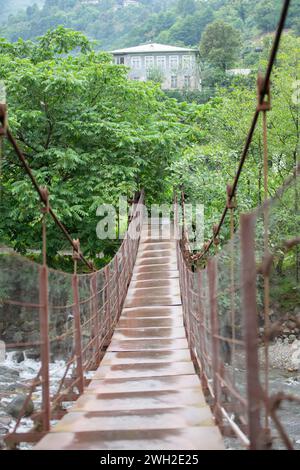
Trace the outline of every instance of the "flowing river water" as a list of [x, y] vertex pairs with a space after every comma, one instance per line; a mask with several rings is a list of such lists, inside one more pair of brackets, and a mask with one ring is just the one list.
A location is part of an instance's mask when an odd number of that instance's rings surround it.
[[[40, 362], [36, 360], [26, 358], [21, 362], [16, 362], [16, 354], [13, 352], [7, 353], [5, 361], [0, 364], [0, 446], [1, 444], [1, 439], [8, 432], [13, 430], [16, 421], [7, 413], [7, 407], [12, 400], [18, 395], [26, 395], [29, 389], [30, 383], [36, 376], [40, 368]], [[284, 427], [292, 441], [295, 448], [300, 450], [300, 404], [293, 402], [284, 402], [278, 414]], [[290, 372], [279, 369], [270, 369], [270, 392], [275, 393], [282, 391], [288, 394], [296, 395], [300, 396], [300, 372]], [[65, 362], [58, 360], [50, 364], [51, 384], [51, 392], [55, 394], [65, 367]], [[242, 447], [237, 439], [227, 438], [225, 440], [226, 448], [230, 450], [241, 449]], [[18, 431], [29, 431], [33, 423], [30, 418], [23, 418]], [[36, 409], [38, 409], [41, 401], [41, 388], [38, 386], [32, 397]], [[273, 444], [273, 448], [278, 449], [284, 449], [282, 442], [276, 435], [274, 428], [272, 432], [274, 439]], [[241, 370], [236, 370], [240, 376], [242, 381], [246, 374]], [[23, 444], [19, 447], [24, 450], [31, 448], [31, 445]], [[67, 403], [63, 405], [67, 408], [73, 404]], [[244, 384], [240, 385], [244, 388]], [[56, 424], [53, 420], [52, 424]]]

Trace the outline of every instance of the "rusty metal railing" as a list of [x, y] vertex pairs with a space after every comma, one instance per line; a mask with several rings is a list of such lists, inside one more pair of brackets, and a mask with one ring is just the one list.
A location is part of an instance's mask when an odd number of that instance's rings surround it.
[[[0, 338], [6, 342], [7, 351], [24, 351], [30, 358], [34, 357], [38, 368], [36, 375], [23, 384], [28, 390], [26, 399], [13, 428], [5, 438], [7, 444], [11, 449], [23, 442], [37, 442], [50, 429], [51, 423], [65, 415], [69, 403], [77, 399], [89, 382], [89, 372], [98, 367], [111, 338], [125, 299], [137, 253], [143, 217], [144, 192], [142, 190], [138, 202], [133, 205], [129, 226], [119, 250], [109, 264], [99, 271], [93, 271], [88, 274], [77, 274], [77, 262], [82, 259], [78, 240], [74, 242], [74, 274], [69, 274], [48, 268], [46, 261], [46, 225], [43, 223], [43, 266], [32, 262], [4, 248], [0, 252], [0, 310], [3, 329]], [[35, 394], [35, 412], [30, 417], [32, 426], [30, 430], [22, 428], [27, 406]], [[20, 328], [11, 332], [12, 322]]]
[[[187, 229], [182, 230], [178, 214], [183, 214], [176, 201], [174, 210], [177, 233], [183, 232], [183, 238], [177, 242], [177, 250], [185, 325], [191, 352], [216, 420], [225, 436], [237, 436], [245, 447], [251, 449], [283, 448], [294, 449], [294, 444], [285, 428], [280, 407], [285, 400], [290, 403], [289, 418], [293, 417], [300, 398], [283, 390], [278, 391], [278, 381], [272, 381], [272, 353], [275, 357], [278, 349], [286, 348], [286, 355], [295, 355], [295, 369], [300, 368], [300, 343], [298, 352], [281, 341], [286, 317], [285, 306], [277, 306], [280, 293], [289, 279], [289, 292], [296, 296], [300, 294], [297, 276], [297, 254], [300, 243], [300, 213], [295, 211], [294, 204], [300, 188], [300, 167], [277, 193], [274, 199], [266, 201], [262, 207], [249, 214], [242, 214], [240, 218], [240, 228], [214, 257], [209, 258], [205, 270], [190, 262], [191, 257], [187, 255]], [[266, 257], [264, 234], [266, 213], [268, 217], [269, 239], [269, 251]], [[277, 272], [277, 258], [284, 256], [285, 262], [283, 272]], [[265, 319], [265, 299], [268, 295], [269, 308], [273, 313]], [[295, 317], [295, 327], [300, 328], [300, 317]], [[285, 223], [284, 236], [277, 228]]]
[[279, 48], [281, 38], [283, 33], [291, 2], [291, 0], [284, 0], [277, 28], [269, 58], [265, 74], [264, 76], [259, 73], [257, 81], [257, 106], [254, 112], [250, 127], [242, 151], [241, 156], [233, 182], [233, 183], [227, 186], [227, 200], [219, 222], [213, 228], [213, 234], [210, 240], [205, 243], [201, 251], [190, 256], [195, 261], [199, 261], [204, 259], [213, 247], [219, 244], [219, 236], [226, 219], [227, 214], [230, 213], [231, 225], [234, 216], [235, 200], [240, 179], [248, 154], [253, 138], [256, 129], [259, 122], [259, 118], [262, 113], [263, 119], [263, 132], [264, 154], [264, 184], [265, 198], [268, 198], [268, 167], [267, 128], [267, 114], [271, 109], [271, 76]]

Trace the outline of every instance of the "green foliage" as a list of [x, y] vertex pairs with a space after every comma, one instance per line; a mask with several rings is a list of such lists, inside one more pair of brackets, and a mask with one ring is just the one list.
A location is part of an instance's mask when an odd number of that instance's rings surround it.
[[[217, 90], [216, 96], [207, 103], [197, 108], [198, 118], [200, 120], [203, 138], [201, 145], [195, 145], [184, 152], [182, 160], [174, 161], [170, 178], [177, 186], [184, 185], [188, 200], [205, 204], [205, 235], [208, 240], [212, 233], [212, 226], [219, 221], [226, 202], [226, 185], [232, 182], [234, 177], [256, 105], [256, 75], [246, 79], [237, 79], [228, 87]], [[292, 172], [299, 159], [300, 137], [300, 108], [295, 99], [295, 84], [300, 73], [299, 55], [300, 51], [300, 39], [287, 33], [283, 38], [272, 80], [272, 109], [268, 114], [268, 142], [270, 167], [269, 196], [274, 196], [275, 192]], [[264, 198], [262, 125], [260, 120], [239, 184], [238, 197], [238, 212], [245, 212], [261, 204]], [[295, 227], [295, 215], [297, 211], [292, 208], [298, 196], [291, 191], [272, 219], [272, 240], [274, 244], [294, 233], [291, 227]], [[227, 224], [222, 234], [222, 240], [229, 238], [229, 227]], [[262, 70], [266, 67], [266, 58], [260, 63]]]
[[[146, 186], [148, 199], [164, 199], [171, 189], [165, 178], [171, 161], [179, 157], [182, 148], [199, 139], [199, 130], [191, 118], [194, 109], [166, 97], [158, 85], [127, 80], [127, 69], [112, 64], [110, 54], [92, 51], [91, 46], [83, 34], [60, 28], [48, 33], [35, 44], [20, 41], [14, 44], [1, 40], [0, 71], [0, 80], [4, 80], [7, 88], [10, 125], [19, 142], [39, 184], [48, 187], [51, 202], [56, 212], [73, 236], [82, 240], [82, 247], [87, 255], [95, 255], [100, 252], [110, 252], [110, 244], [100, 242], [96, 236], [96, 227], [99, 220], [96, 216], [96, 209], [102, 202], [116, 204], [120, 195], [132, 195], [133, 191]], [[41, 234], [40, 215], [38, 199], [29, 181], [10, 147], [5, 145], [2, 161], [2, 178], [0, 239], [22, 252], [40, 247]], [[48, 248], [54, 264], [57, 251], [68, 248], [55, 227], [49, 222]]]
[[[118, 0], [101, 0], [96, 4], [88, 4], [78, 0], [45, 0], [44, 4], [27, 6], [35, 0], [23, 0], [23, 4], [28, 8], [20, 12], [15, 6], [20, 7], [22, 0], [9, 0], [4, 5], [4, 11], [12, 11], [16, 14], [10, 16], [9, 21], [0, 26], [0, 36], [6, 37], [9, 41], [28, 40], [36, 41], [38, 37], [45, 34], [49, 29], [57, 31], [60, 25], [79, 31], [95, 41], [96, 48], [103, 50], [110, 50], [152, 42], [157, 42], [174, 45], [198, 47], [201, 42], [202, 60], [202, 80], [208, 97], [214, 93], [213, 89], [217, 86], [226, 86], [230, 83], [225, 74], [226, 67], [256, 68], [263, 41], [264, 35], [274, 31], [278, 21], [282, 5], [282, 0], [267, 1], [263, 0], [140, 0], [137, 5], [131, 5], [123, 8]], [[299, 17], [300, 0], [292, 0], [286, 25], [299, 35], [300, 29]], [[55, 38], [47, 39], [55, 42]], [[78, 44], [78, 48], [86, 46]]]
[[241, 44], [241, 41], [239, 32], [229, 25], [219, 20], [210, 24], [204, 31], [200, 45], [200, 51], [202, 58], [214, 66], [224, 71], [233, 65], [238, 55]]
[[[78, 30], [99, 41], [101, 48], [107, 50], [144, 43], [149, 41], [197, 46], [200, 42], [202, 34], [207, 25], [216, 20], [222, 20], [239, 30], [242, 36], [245, 47], [260, 35], [274, 30], [278, 20], [282, 4], [282, 0], [148, 0], [140, 0], [139, 5], [135, 5], [124, 8], [116, 8], [118, 0], [100, 0], [98, 4], [87, 4], [79, 0], [46, 0], [43, 6], [33, 0], [5, 0], [3, 20], [7, 18], [6, 12], [15, 13], [0, 30], [0, 35], [14, 41], [21, 37], [25, 39], [34, 39], [44, 34], [51, 28], [55, 28], [60, 25]], [[293, 0], [291, 4], [287, 27], [299, 32], [299, 16], [300, 0]], [[28, 8], [22, 11], [18, 9], [23, 5]], [[27, 5], [37, 3], [39, 7]]]
[[196, 1], [194, 0], [178, 0], [177, 7], [177, 12], [181, 15], [185, 16], [194, 14], [197, 8]]

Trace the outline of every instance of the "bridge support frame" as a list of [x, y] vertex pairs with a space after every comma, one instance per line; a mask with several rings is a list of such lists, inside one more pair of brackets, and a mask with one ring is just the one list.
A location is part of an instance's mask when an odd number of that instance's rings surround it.
[[218, 313], [217, 290], [217, 260], [215, 256], [214, 258], [209, 258], [207, 267], [208, 273], [210, 308], [211, 331], [212, 343], [212, 365], [214, 373], [213, 381], [214, 395], [214, 413], [216, 420], [216, 424], [222, 426], [221, 397], [221, 385], [220, 380], [221, 372], [220, 361], [219, 338], [218, 340], [219, 330]]
[[242, 274], [243, 307], [244, 315], [244, 326], [246, 350], [247, 381], [248, 419], [248, 434], [250, 442], [250, 450], [261, 450], [261, 445], [262, 431], [260, 419], [261, 390], [259, 378], [258, 338], [257, 288], [256, 286], [257, 278], [257, 274], [255, 254], [255, 229], [256, 217], [254, 213], [242, 214], [240, 218], [241, 236], [241, 252]]

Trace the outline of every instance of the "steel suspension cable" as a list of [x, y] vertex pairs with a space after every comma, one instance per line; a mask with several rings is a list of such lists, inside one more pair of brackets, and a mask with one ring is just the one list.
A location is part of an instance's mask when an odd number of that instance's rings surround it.
[[[258, 103], [262, 105], [269, 89], [271, 76], [277, 55], [280, 42], [286, 21], [291, 0], [285, 0], [282, 9], [276, 33], [270, 55], [265, 75], [259, 90]], [[242, 171], [244, 166], [257, 124], [261, 109], [258, 106], [253, 117], [250, 129], [248, 133], [234, 181], [231, 187], [232, 189], [228, 197], [230, 203], [235, 196]], [[192, 260], [197, 261], [201, 260], [208, 252], [219, 234], [224, 223], [229, 208], [227, 203], [224, 209], [220, 220], [218, 224], [215, 228], [213, 236], [205, 246], [202, 252], [192, 256]]]
[[[46, 207], [48, 203], [44, 196], [44, 192], [39, 186], [37, 181], [23, 153], [19, 147], [9, 128], [6, 128], [6, 136], [9, 141], [13, 147], [25, 171], [29, 177], [35, 189], [38, 194], [41, 201]], [[93, 270], [92, 264], [78, 251], [78, 246], [72, 238], [67, 229], [59, 219], [49, 204], [48, 211], [55, 223], [59, 228], [65, 237], [72, 247], [75, 252], [77, 252], [82, 262], [84, 262], [90, 270]]]

